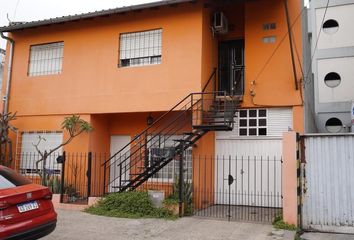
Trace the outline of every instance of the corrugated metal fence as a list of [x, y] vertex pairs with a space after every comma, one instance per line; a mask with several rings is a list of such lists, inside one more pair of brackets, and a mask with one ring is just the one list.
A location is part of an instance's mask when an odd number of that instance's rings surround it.
[[315, 135], [308, 135], [304, 136], [305, 142], [305, 156], [306, 162], [303, 168], [303, 185], [304, 194], [303, 217], [303, 228], [310, 230], [315, 230], [335, 232], [354, 232], [354, 134], [348, 134], [328, 135], [319, 134]]

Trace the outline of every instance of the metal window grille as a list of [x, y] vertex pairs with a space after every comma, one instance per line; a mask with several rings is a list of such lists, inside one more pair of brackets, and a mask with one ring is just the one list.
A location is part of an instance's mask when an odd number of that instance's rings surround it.
[[30, 48], [30, 53], [28, 71], [28, 76], [36, 76], [47, 75], [60, 74], [62, 71], [63, 52], [64, 48], [64, 42], [57, 42], [55, 43], [44, 44], [38, 45], [32, 45]]
[[[158, 144], [156, 137], [150, 141], [154, 142], [153, 146], [154, 146], [151, 150], [149, 156], [149, 164], [152, 164], [156, 161], [160, 161], [161, 157], [168, 157], [173, 155], [174, 148], [177, 144], [175, 140], [184, 138], [183, 136], [177, 135], [161, 135], [160, 140], [162, 144]], [[169, 163], [158, 172], [154, 174], [151, 180], [167, 181], [169, 182], [174, 180], [179, 174], [179, 160], [173, 160]], [[185, 150], [184, 155], [184, 177], [189, 180], [192, 178], [192, 148]], [[149, 140], [151, 137], [149, 135]]]
[[247, 109], [243, 110], [239, 110], [239, 136], [266, 136], [267, 134], [267, 110], [265, 109]]
[[162, 29], [152, 30], [139, 32], [129, 33], [120, 34], [120, 49], [119, 56], [120, 58], [119, 63], [119, 67], [140, 66], [144, 65], [159, 64], [161, 63], [162, 34]]
[[[21, 155], [17, 158], [20, 159], [20, 172], [23, 174], [36, 174], [36, 163], [41, 157], [36, 150], [34, 145], [38, 143], [40, 135], [45, 140], [41, 140], [37, 148], [42, 152], [46, 151], [48, 152], [62, 143], [63, 136], [63, 132], [23, 132], [21, 135], [21, 142], [17, 144], [20, 145], [20, 150], [17, 152]], [[56, 162], [56, 157], [62, 154], [62, 148], [60, 148], [47, 158], [45, 168], [50, 171], [54, 174], [60, 174], [60, 166]], [[43, 162], [40, 162], [38, 166], [39, 170], [43, 168]]]

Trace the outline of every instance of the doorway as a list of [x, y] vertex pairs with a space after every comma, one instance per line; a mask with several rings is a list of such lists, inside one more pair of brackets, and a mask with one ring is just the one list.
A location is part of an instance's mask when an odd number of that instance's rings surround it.
[[244, 39], [238, 40], [226, 41], [220, 42], [219, 47], [219, 78], [218, 91], [222, 91], [227, 93], [228, 95], [237, 96], [242, 96], [244, 93]]

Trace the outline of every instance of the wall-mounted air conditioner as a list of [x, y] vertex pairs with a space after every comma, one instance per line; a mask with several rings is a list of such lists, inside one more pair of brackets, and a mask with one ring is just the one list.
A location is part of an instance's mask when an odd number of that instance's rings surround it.
[[223, 12], [216, 12], [214, 13], [213, 24], [213, 32], [216, 33], [220, 34], [224, 34], [228, 32], [228, 21], [226, 17]]

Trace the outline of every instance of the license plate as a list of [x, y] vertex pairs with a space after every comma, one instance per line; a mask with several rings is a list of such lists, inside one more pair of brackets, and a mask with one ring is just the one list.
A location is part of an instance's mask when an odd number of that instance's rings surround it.
[[17, 206], [20, 213], [21, 213], [37, 209], [39, 208], [38, 203], [35, 201], [31, 201], [33, 202], [30, 202], [19, 204]]

